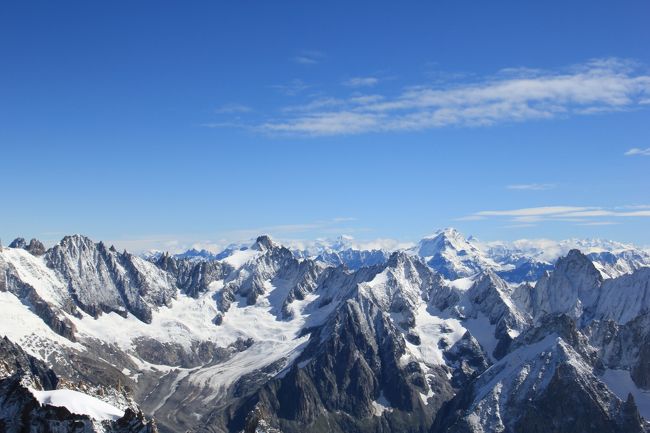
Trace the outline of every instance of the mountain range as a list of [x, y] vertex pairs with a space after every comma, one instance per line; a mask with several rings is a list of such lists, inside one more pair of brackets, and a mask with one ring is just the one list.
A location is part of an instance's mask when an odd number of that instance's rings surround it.
[[78, 235], [67, 236], [51, 248], [18, 238], [0, 253], [0, 431], [167, 432], [378, 432], [448, 433], [511, 432], [650, 432], [650, 344], [650, 253], [633, 245], [597, 240], [483, 242], [446, 228], [408, 248], [398, 250], [360, 249], [346, 237], [304, 248], [284, 246], [262, 235], [253, 242], [233, 245], [218, 253], [194, 250], [179, 254], [160, 252], [139, 256]]

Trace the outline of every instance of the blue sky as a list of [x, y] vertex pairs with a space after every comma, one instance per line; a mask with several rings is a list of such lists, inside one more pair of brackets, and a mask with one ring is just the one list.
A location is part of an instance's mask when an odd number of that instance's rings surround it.
[[135, 250], [221, 244], [265, 232], [282, 239], [309, 239], [349, 234], [359, 239], [389, 238], [411, 242], [441, 227], [452, 226], [483, 239], [602, 237], [650, 246], [650, 25], [650, 4], [644, 1], [450, 2], [148, 2], [21, 2], [4, 2], [0, 7], [0, 144], [4, 182], [0, 234], [5, 243], [15, 236], [37, 237], [52, 243], [66, 233], [82, 233]]

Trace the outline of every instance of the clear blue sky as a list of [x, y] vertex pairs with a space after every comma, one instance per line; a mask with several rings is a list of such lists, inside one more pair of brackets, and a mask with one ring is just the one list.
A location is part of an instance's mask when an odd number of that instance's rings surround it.
[[3, 181], [0, 236], [5, 243], [19, 235], [53, 241], [68, 233], [82, 233], [136, 249], [229, 241], [266, 231], [280, 238], [314, 238], [346, 233], [360, 239], [391, 238], [412, 241], [441, 227], [452, 226], [483, 239], [603, 237], [650, 246], [650, 4], [646, 1], [547, 1], [307, 2], [27, 1], [4, 1], [0, 7], [0, 145]]

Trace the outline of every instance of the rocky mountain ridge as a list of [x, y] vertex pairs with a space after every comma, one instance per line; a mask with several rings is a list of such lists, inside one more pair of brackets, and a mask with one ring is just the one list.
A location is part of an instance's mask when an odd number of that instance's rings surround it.
[[[98, 400], [155, 418], [160, 431], [251, 432], [256, 431], [309, 432], [517, 432], [541, 430], [546, 416], [556, 420], [549, 431], [640, 432], [648, 428], [643, 416], [650, 416], [650, 370], [647, 366], [650, 355], [650, 268], [640, 268], [616, 277], [606, 277], [591, 257], [573, 249], [533, 281], [516, 285], [503, 279], [503, 263], [458, 234], [446, 230], [420, 243], [416, 249], [386, 253], [385, 259], [353, 266], [304, 256], [261, 235], [252, 245], [234, 248], [216, 258], [178, 257], [163, 253], [144, 259], [81, 236], [69, 236], [43, 253], [21, 241], [0, 251], [0, 328], [8, 343], [60, 379], [45, 389], [78, 389]], [[569, 399], [576, 413], [565, 413], [558, 400]], [[0, 358], [10, 364], [12, 348]]]

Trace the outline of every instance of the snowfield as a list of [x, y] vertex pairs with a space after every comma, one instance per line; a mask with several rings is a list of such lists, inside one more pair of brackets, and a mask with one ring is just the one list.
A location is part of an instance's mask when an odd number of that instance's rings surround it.
[[82, 415], [86, 415], [96, 420], [110, 420], [114, 421], [124, 416], [125, 412], [109, 404], [91, 396], [73, 390], [63, 389], [48, 391], [41, 391], [30, 389], [31, 392], [41, 405], [48, 405], [58, 407], [64, 407], [74, 414]]

